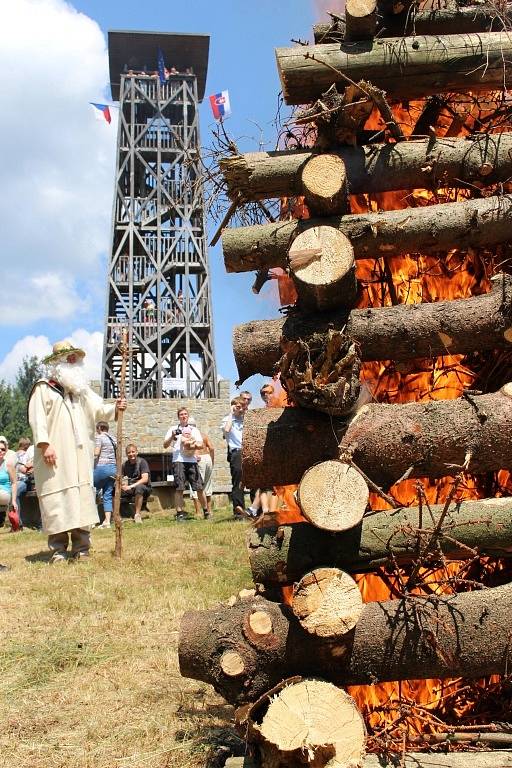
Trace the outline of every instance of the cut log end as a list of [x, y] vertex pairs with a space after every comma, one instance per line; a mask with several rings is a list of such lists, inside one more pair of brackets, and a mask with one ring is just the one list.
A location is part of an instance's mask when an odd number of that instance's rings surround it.
[[306, 574], [294, 588], [292, 606], [293, 611], [304, 629], [310, 634], [326, 638], [336, 638], [344, 635], [354, 628], [360, 617], [363, 609], [363, 603], [360, 591], [356, 583], [350, 575], [337, 568], [325, 568], [316, 569], [310, 573]]
[[361, 522], [369, 500], [369, 491], [366, 483], [358, 471], [348, 464], [335, 460], [330, 460], [316, 464], [305, 472], [300, 482], [297, 495], [299, 504], [304, 515], [312, 524], [319, 528], [330, 531], [343, 531], [352, 528]]
[[338, 155], [328, 154], [312, 156], [302, 169], [301, 177], [303, 192], [307, 206], [312, 213], [318, 215], [328, 215], [345, 212], [348, 204], [347, 191], [347, 175], [344, 161]]
[[504, 331], [503, 335], [507, 342], [512, 342], [512, 328], [508, 328]]
[[332, 309], [341, 306], [353, 306], [357, 293], [357, 285], [355, 273], [354, 251], [349, 239], [335, 227], [322, 225], [307, 228], [294, 239], [288, 255], [291, 272], [298, 294], [298, 304], [306, 308], [321, 310]]
[[[271, 698], [260, 723], [253, 726], [261, 739], [262, 766], [282, 764], [293, 766], [304, 765], [307, 754], [307, 764], [320, 768], [327, 765], [331, 768], [339, 768], [360, 765], [364, 756], [365, 730], [363, 719], [352, 698], [344, 691], [325, 681], [313, 679], [306, 679], [286, 686]], [[282, 763], [274, 762], [278, 756]]]
[[241, 655], [235, 651], [224, 651], [220, 660], [220, 666], [225, 675], [229, 677], [237, 677], [244, 673], [245, 669], [245, 664]]
[[266, 636], [272, 632], [273, 628], [271, 617], [265, 611], [254, 611], [248, 619], [251, 630], [255, 635]]

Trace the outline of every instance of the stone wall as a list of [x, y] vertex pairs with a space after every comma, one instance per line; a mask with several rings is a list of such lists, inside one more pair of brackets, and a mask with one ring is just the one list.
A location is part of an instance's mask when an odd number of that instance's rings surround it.
[[[230, 410], [230, 380], [224, 380], [219, 383], [219, 397], [214, 399], [195, 400], [184, 399], [143, 399], [129, 400], [123, 419], [123, 443], [132, 442], [136, 444], [141, 454], [152, 453], [164, 453], [163, 442], [167, 430], [178, 423], [177, 408], [186, 407], [195, 419], [199, 429], [208, 435], [215, 447], [214, 484], [214, 493], [225, 493], [231, 490], [229, 467], [226, 458], [226, 444], [222, 437], [220, 425], [223, 418]], [[111, 424], [111, 430], [115, 435], [115, 426]]]

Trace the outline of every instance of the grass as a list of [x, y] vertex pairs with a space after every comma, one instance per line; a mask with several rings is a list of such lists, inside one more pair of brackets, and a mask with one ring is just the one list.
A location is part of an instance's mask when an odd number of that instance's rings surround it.
[[197, 521], [177, 525], [167, 515], [153, 516], [142, 525], [124, 524], [124, 555], [121, 561], [112, 557], [114, 530], [93, 530], [93, 557], [85, 562], [48, 566], [45, 536], [35, 532], [10, 533], [5, 529], [0, 530], [0, 562], [10, 565], [10, 571], [0, 574], [0, 767], [5, 768], [196, 768], [205, 765], [207, 752], [231, 722], [233, 711], [209, 686], [182, 678], [178, 671], [177, 648], [180, 615], [187, 609], [208, 607], [251, 585], [244, 540], [247, 526], [231, 522], [229, 510], [216, 511], [213, 522]]

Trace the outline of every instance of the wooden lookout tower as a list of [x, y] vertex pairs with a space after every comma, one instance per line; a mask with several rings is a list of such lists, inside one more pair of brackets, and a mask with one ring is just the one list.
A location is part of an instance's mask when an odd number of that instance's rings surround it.
[[[110, 31], [108, 37], [111, 88], [113, 100], [120, 101], [116, 168], [103, 356], [103, 393], [105, 397], [116, 397], [121, 365], [120, 341], [122, 328], [127, 327], [131, 354], [127, 381], [127, 396], [134, 398], [185, 397], [206, 398], [217, 396], [216, 370], [213, 344], [210, 287], [199, 152], [200, 147], [198, 106], [204, 95], [208, 61], [209, 39], [207, 35], [119, 31]], [[166, 80], [162, 83], [158, 73], [158, 58], [165, 63]]]

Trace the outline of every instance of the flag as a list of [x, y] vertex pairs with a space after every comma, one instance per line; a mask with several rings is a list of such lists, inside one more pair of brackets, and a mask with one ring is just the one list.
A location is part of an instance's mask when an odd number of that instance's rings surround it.
[[105, 121], [110, 124], [111, 122], [111, 115], [109, 105], [90, 102], [91, 107], [92, 106], [96, 119], [102, 122]]
[[158, 56], [157, 60], [158, 66], [158, 70], [160, 82], [163, 86], [165, 84], [169, 76], [169, 72], [165, 66], [164, 56], [162, 51], [159, 47], [158, 52]]
[[217, 94], [211, 95], [209, 98], [214, 118], [220, 120], [231, 115], [231, 111], [229, 95], [229, 91], [225, 90]]

